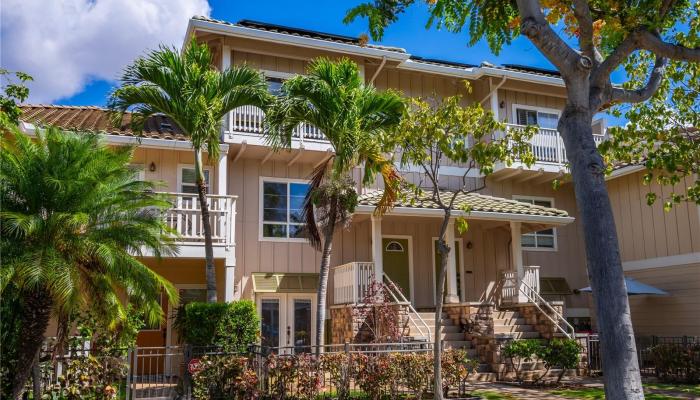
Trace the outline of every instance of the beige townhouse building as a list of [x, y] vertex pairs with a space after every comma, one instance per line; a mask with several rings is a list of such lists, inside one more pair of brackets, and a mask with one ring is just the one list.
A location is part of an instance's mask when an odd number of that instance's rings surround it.
[[[521, 163], [498, 166], [481, 193], [462, 196], [460, 201], [471, 206], [468, 231], [460, 235], [451, 223], [447, 239], [456, 244], [448, 262], [447, 315], [444, 331], [433, 333], [437, 258], [434, 247], [442, 215], [428, 200], [413, 204], [399, 204], [382, 218], [371, 215], [382, 188], [362, 188], [361, 201], [350, 228], [336, 234], [329, 287], [329, 339], [335, 342], [350, 340], [355, 331], [344, 310], [359, 301], [372, 276], [395, 283], [397, 300], [406, 304], [413, 337], [439, 334], [454, 347], [470, 347], [475, 353], [479, 337], [535, 337], [591, 330], [591, 298], [575, 289], [588, 286], [584, 244], [571, 182], [565, 182], [555, 191], [550, 182], [566, 173], [566, 153], [555, 125], [566, 100], [563, 82], [556, 72], [516, 65], [466, 64], [421, 58], [399, 48], [364, 43], [361, 39], [251, 21], [228, 22], [193, 16], [188, 26], [185, 44], [192, 36], [212, 47], [217, 69], [245, 63], [263, 72], [273, 93], [288, 77], [304, 73], [306, 65], [316, 57], [349, 58], [357, 63], [366, 82], [382, 89], [397, 89], [407, 96], [437, 97], [460, 94], [469, 102], [479, 102], [512, 130], [527, 125], [540, 126], [531, 143], [537, 161], [531, 168]], [[255, 300], [262, 319], [263, 345], [304, 347], [314, 344], [316, 293], [320, 256], [300, 234], [302, 223], [299, 213], [311, 171], [333, 154], [330, 144], [316, 127], [302, 124], [297, 128], [289, 151], [273, 152], [263, 136], [263, 111], [254, 107], [243, 107], [231, 111], [222, 125], [220, 158], [206, 164], [220, 300], [230, 301], [243, 298]], [[609, 181], [626, 272], [645, 282], [668, 290], [672, 295], [665, 299], [633, 299], [633, 317], [639, 330], [646, 334], [669, 334], [681, 331], [670, 327], [680, 316], [699, 308], [691, 294], [700, 284], [700, 219], [697, 206], [681, 205], [669, 213], [645, 206], [638, 172], [619, 171]], [[179, 287], [182, 302], [205, 299], [205, 283], [203, 238], [194, 185], [193, 156], [189, 142], [166, 117], [151, 118], [140, 138], [129, 129], [127, 120], [121, 128], [110, 125], [106, 110], [96, 107], [38, 106], [23, 106], [23, 127], [28, 133], [47, 123], [70, 129], [102, 132], [110, 143], [136, 145], [135, 164], [145, 179], [163, 181], [163, 191], [171, 193], [174, 206], [165, 218], [180, 233], [180, 254], [173, 258], [146, 258], [144, 262]], [[139, 345], [164, 346], [178, 343], [169, 318], [165, 324], [140, 333]], [[456, 188], [466, 167], [453, 162], [441, 168], [445, 191]], [[603, 120], [595, 122], [596, 142], [606, 139]], [[699, 334], [697, 321], [687, 323], [683, 334]], [[419, 172], [410, 168], [401, 172], [406, 179], [417, 181]], [[475, 334], [479, 317], [488, 312], [486, 327]], [[470, 82], [471, 92], [465, 92], [464, 80]], [[484, 179], [472, 173], [470, 180]], [[670, 318], [660, 323], [662, 313]]]

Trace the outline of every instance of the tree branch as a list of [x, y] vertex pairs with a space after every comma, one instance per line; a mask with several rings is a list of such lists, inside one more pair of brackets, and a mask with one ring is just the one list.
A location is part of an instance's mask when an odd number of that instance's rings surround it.
[[639, 32], [635, 31], [627, 36], [613, 51], [592, 73], [591, 80], [592, 83], [598, 86], [602, 86], [605, 82], [609, 80], [610, 74], [631, 54], [638, 48], [638, 44]]
[[539, 1], [535, 0], [516, 0], [521, 18], [521, 33], [527, 37], [563, 75], [575, 69], [582, 67], [585, 69], [590, 69], [592, 65], [592, 60], [586, 56], [582, 56], [574, 50], [558, 35], [554, 31], [544, 17]]
[[675, 60], [700, 62], [700, 48], [689, 48], [684, 46], [666, 42], [658, 36], [658, 35], [648, 31], [640, 32], [639, 44], [640, 48], [653, 52], [655, 55]]
[[668, 58], [657, 56], [655, 62], [654, 66], [648, 80], [647, 84], [642, 88], [635, 90], [629, 90], [618, 88], [612, 88], [611, 101], [618, 103], [639, 103], [647, 100], [655, 94], [659, 87], [663, 79], [668, 62]]
[[588, 57], [597, 64], [599, 60], [599, 54], [595, 47], [593, 35], [593, 22], [587, 0], [574, 0], [574, 14], [578, 22], [579, 30], [579, 45], [584, 55]]

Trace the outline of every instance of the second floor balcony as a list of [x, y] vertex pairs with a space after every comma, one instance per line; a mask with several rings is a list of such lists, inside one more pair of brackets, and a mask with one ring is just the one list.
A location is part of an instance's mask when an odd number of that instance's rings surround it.
[[[204, 247], [204, 222], [202, 218], [200, 204], [196, 193], [171, 193], [164, 193], [173, 206], [167, 210], [165, 217], [167, 225], [177, 233], [176, 241], [179, 245]], [[211, 227], [213, 245], [227, 250], [235, 245], [234, 230], [236, 203], [236, 196], [220, 195], [207, 195], [209, 210], [209, 219]]]
[[[224, 122], [223, 131], [226, 140], [235, 141], [235, 136], [249, 136], [258, 137], [264, 140], [264, 122], [265, 114], [263, 110], [255, 106], [242, 106], [230, 111]], [[293, 140], [300, 143], [309, 142], [328, 142], [320, 129], [310, 124], [305, 123], [301, 123], [293, 130]]]

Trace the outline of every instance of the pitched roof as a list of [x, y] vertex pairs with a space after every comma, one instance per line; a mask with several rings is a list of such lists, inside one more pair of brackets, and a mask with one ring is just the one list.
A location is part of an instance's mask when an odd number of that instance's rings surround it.
[[[545, 217], [569, 217], [568, 211], [535, 205], [528, 203], [492, 196], [484, 195], [476, 193], [469, 193], [467, 194], [458, 194], [456, 199], [455, 208], [460, 208], [469, 207], [472, 213], [476, 212], [481, 213], [491, 213], [521, 215]], [[406, 200], [401, 200], [396, 203], [394, 207], [401, 208], [441, 210], [439, 206], [433, 199], [433, 191], [428, 190], [424, 190], [420, 198], [414, 201]], [[373, 190], [359, 196], [359, 205], [376, 207], [383, 194], [383, 190]], [[440, 191], [441, 196], [451, 196], [455, 192], [445, 191]]]
[[398, 53], [406, 53], [406, 50], [402, 48], [367, 43], [361, 38], [315, 31], [306, 29], [286, 26], [251, 20], [244, 19], [234, 23], [227, 21], [214, 19], [203, 16], [193, 16], [192, 19], [228, 26], [235, 26], [291, 35], [339, 43], [354, 45], [361, 47], [371, 48], [397, 52]]
[[139, 137], [180, 141], [187, 141], [180, 128], [168, 117], [161, 115], [154, 115], [145, 122], [142, 133], [135, 132], [131, 127], [131, 113], [126, 113], [120, 126], [114, 126], [110, 118], [110, 110], [103, 108], [92, 106], [31, 105], [21, 105], [22, 114], [19, 120], [38, 126], [55, 126], [65, 130], [93, 132], [111, 135]]

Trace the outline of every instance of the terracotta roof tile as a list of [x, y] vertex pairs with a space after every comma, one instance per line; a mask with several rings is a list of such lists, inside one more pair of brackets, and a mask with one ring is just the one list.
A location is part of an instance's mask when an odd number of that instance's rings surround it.
[[[467, 194], [458, 194], [456, 202], [456, 208], [462, 208], [468, 205], [472, 211], [516, 214], [523, 215], [530, 215], [550, 217], [569, 217], [568, 212], [560, 209], [545, 207], [503, 198], [473, 193]], [[433, 199], [433, 192], [429, 190], [424, 190], [420, 198], [414, 201], [398, 201], [394, 207], [401, 207], [425, 209], [439, 209], [438, 205]], [[359, 198], [359, 205], [376, 206], [383, 195], [383, 190], [374, 190], [363, 194]], [[441, 195], [446, 196], [451, 196], [454, 192], [446, 191], [440, 191]]]
[[141, 133], [134, 132], [130, 126], [131, 116], [130, 112], [126, 114], [120, 126], [113, 126], [110, 117], [110, 111], [104, 108], [92, 106], [30, 105], [21, 105], [22, 113], [20, 119], [24, 122], [39, 126], [54, 126], [67, 130], [94, 132], [112, 135], [141, 137], [159, 139], [187, 141], [181, 130], [169, 117], [161, 115], [152, 116], [147, 120]]

